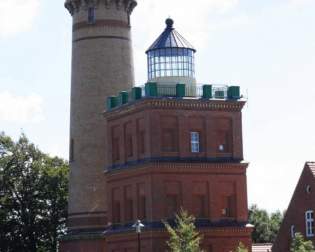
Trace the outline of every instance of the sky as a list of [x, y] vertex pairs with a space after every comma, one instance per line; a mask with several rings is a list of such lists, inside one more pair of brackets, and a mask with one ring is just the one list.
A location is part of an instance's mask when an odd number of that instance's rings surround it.
[[[169, 17], [174, 19], [176, 29], [197, 49], [196, 58], [196, 74], [197, 82], [203, 84], [218, 84], [239, 85], [248, 101], [243, 111], [243, 133], [245, 158], [250, 164], [248, 171], [248, 188], [249, 204], [255, 204], [270, 211], [286, 210], [305, 162], [315, 160], [315, 17], [314, 12], [315, 0], [267, 0], [263, 1], [241, 0], [138, 0], [138, 4], [132, 15], [132, 27], [136, 83], [140, 85], [146, 82], [147, 76], [145, 51], [165, 27], [165, 19]], [[0, 130], [16, 139], [23, 132], [42, 150], [50, 154], [68, 158], [71, 57], [71, 17], [63, 7], [63, 0], [0, 0]]]

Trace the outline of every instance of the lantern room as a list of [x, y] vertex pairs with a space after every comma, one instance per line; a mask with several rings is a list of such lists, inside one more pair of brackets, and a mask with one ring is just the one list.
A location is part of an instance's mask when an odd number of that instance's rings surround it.
[[194, 55], [196, 51], [190, 43], [173, 28], [174, 22], [171, 18], [166, 19], [166, 27], [164, 31], [146, 52], [148, 64], [148, 82], [156, 82], [160, 84], [175, 84], [182, 83], [188, 85], [188, 86], [196, 84], [195, 75], [195, 64]]

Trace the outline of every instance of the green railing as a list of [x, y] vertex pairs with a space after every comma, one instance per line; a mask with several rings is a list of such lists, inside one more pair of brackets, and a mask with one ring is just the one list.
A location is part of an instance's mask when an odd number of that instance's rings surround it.
[[107, 109], [110, 110], [133, 101], [139, 100], [143, 98], [150, 97], [164, 97], [175, 98], [179, 99], [187, 97], [188, 98], [210, 99], [229, 100], [237, 100], [241, 98], [240, 91], [240, 86], [212, 85], [195, 85], [175, 84], [159, 84], [152, 82], [144, 84], [146, 86], [135, 87], [129, 92], [124, 91], [120, 92], [118, 96], [114, 96], [108, 97], [107, 102]]

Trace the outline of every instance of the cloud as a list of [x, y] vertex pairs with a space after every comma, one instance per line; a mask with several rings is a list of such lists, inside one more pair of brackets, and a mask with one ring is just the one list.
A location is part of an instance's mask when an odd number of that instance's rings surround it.
[[35, 18], [39, 12], [39, 6], [40, 0], [0, 0], [0, 37], [9, 37], [21, 32], [28, 31], [32, 26]]
[[43, 99], [39, 95], [33, 94], [26, 96], [19, 96], [12, 94], [9, 92], [0, 92], [0, 121], [10, 122], [25, 123], [38, 123], [44, 119], [43, 110]]
[[314, 0], [289, 0], [288, 3], [289, 3], [289, 7], [295, 8], [304, 7], [310, 4], [314, 4]]

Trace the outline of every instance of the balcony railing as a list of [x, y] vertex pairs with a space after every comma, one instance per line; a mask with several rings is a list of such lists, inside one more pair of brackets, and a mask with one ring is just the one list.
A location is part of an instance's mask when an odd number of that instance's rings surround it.
[[154, 97], [165, 97], [182, 99], [183, 98], [208, 99], [227, 100], [237, 100], [241, 98], [240, 91], [240, 86], [214, 85], [196, 85], [174, 84], [166, 84], [148, 83], [143, 86], [135, 87], [129, 91], [123, 91], [117, 96], [112, 96], [108, 98], [107, 103], [107, 109], [110, 110], [133, 101], [139, 100], [143, 98]]

